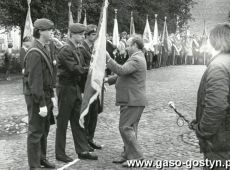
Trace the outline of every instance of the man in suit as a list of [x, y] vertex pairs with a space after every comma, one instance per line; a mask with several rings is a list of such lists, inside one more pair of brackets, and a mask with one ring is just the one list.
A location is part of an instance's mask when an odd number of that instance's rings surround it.
[[[89, 111], [85, 118], [85, 124], [84, 124], [87, 135], [88, 142], [93, 149], [102, 149], [102, 146], [98, 144], [94, 141], [94, 136], [96, 128], [99, 111], [100, 101], [98, 97], [90, 106]], [[86, 66], [88, 66], [89, 68], [92, 52], [94, 44], [97, 34], [97, 26], [92, 24], [91, 24], [86, 27], [85, 37], [86, 37], [82, 44], [84, 46], [81, 49], [82, 54], [83, 54]], [[82, 92], [84, 92], [84, 89], [87, 78], [87, 75], [83, 76], [81, 81], [82, 85]]]
[[71, 162], [73, 159], [67, 156], [65, 152], [66, 140], [66, 134], [68, 125], [68, 121], [70, 121], [71, 128], [75, 146], [75, 149], [79, 159], [91, 159], [95, 160], [99, 158], [90, 152], [90, 146], [89, 146], [85, 130], [79, 125], [80, 111], [82, 99], [80, 87], [79, 85], [82, 75], [87, 74], [88, 70], [88, 67], [83, 67], [81, 64], [81, 53], [79, 49], [80, 43], [84, 40], [85, 26], [82, 24], [77, 23], [70, 25], [69, 32], [70, 30], [70, 37], [66, 45], [63, 46], [58, 54], [57, 59], [58, 59], [57, 66], [58, 83], [57, 87], [58, 105], [57, 125], [56, 134], [56, 143], [55, 145], [56, 159], [60, 161], [66, 162]]
[[53, 74], [52, 63], [50, 55], [46, 48], [46, 45], [50, 39], [51, 31], [54, 25], [52, 21], [43, 18], [41, 19], [37, 19], [34, 23], [34, 31], [33, 35], [35, 39], [32, 47], [27, 53], [25, 57], [25, 68], [23, 80], [23, 90], [27, 106], [29, 120], [28, 127], [28, 136], [27, 141], [28, 159], [29, 165], [31, 170], [36, 169], [41, 167], [41, 165], [47, 168], [55, 168], [55, 165], [50, 163], [46, 158], [47, 142], [47, 137], [49, 132], [50, 124], [54, 122], [52, 114], [53, 104], [52, 100], [54, 96], [53, 89]]
[[135, 36], [130, 38], [127, 42], [127, 49], [130, 57], [124, 65], [120, 65], [115, 62], [107, 52], [107, 67], [117, 74], [117, 76], [104, 80], [107, 82], [111, 85], [111, 84], [116, 83], [116, 105], [120, 107], [120, 116], [119, 127], [120, 133], [124, 143], [125, 149], [124, 153], [121, 160], [116, 160], [112, 162], [116, 163], [123, 163], [123, 166], [127, 167], [127, 160], [133, 160], [131, 159], [141, 160], [143, 159], [143, 155], [141, 151], [140, 147], [137, 142], [137, 132], [138, 124], [144, 109], [147, 104], [146, 93], [146, 70], [147, 68], [144, 54], [143, 54], [142, 50], [144, 46], [143, 41], [140, 37]]

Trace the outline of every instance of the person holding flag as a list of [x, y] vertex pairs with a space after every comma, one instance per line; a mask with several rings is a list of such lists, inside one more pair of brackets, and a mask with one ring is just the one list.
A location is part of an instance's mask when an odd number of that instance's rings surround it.
[[[94, 141], [94, 135], [96, 128], [99, 111], [100, 103], [99, 96], [91, 105], [89, 109], [89, 113], [86, 115], [85, 120], [85, 129], [87, 134], [87, 138], [90, 145], [93, 149], [102, 149], [102, 146], [98, 144]], [[84, 58], [86, 66], [88, 66], [89, 68], [92, 53], [93, 47], [97, 33], [97, 26], [92, 24], [88, 25], [85, 33], [85, 37], [86, 37], [82, 44], [83, 48], [81, 48], [81, 52]], [[81, 81], [81, 87], [82, 93], [84, 93], [84, 89], [87, 78], [87, 76], [85, 75], [83, 75]]]
[[82, 99], [80, 87], [81, 76], [88, 73], [88, 67], [83, 67], [81, 61], [81, 53], [79, 48], [84, 38], [84, 35], [86, 28], [83, 24], [75, 23], [69, 26], [70, 37], [68, 41], [66, 46], [65, 44], [60, 50], [57, 57], [58, 59], [57, 67], [58, 71], [58, 83], [57, 87], [58, 105], [57, 125], [56, 134], [56, 141], [55, 145], [56, 159], [63, 162], [71, 162], [73, 159], [67, 156], [65, 152], [66, 140], [66, 134], [68, 125], [68, 121], [70, 121], [71, 128], [75, 146], [75, 149], [79, 159], [87, 159], [96, 160], [98, 159], [97, 155], [91, 153], [86, 134], [84, 128], [80, 127], [79, 122]]

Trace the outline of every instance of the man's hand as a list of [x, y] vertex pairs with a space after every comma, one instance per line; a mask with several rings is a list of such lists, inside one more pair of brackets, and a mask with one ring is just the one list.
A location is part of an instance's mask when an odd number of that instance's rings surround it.
[[48, 112], [47, 107], [45, 105], [44, 107], [40, 107], [40, 110], [39, 115], [42, 117], [46, 117]]
[[197, 123], [197, 121], [196, 120], [192, 120], [189, 125], [189, 128], [192, 130], [196, 130], [196, 127], [195, 127]]
[[112, 59], [109, 54], [110, 53], [106, 52], [106, 63], [107, 63]]

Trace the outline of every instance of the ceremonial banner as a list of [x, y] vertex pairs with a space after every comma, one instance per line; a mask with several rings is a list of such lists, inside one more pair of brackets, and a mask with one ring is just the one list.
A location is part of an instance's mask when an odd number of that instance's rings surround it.
[[113, 46], [114, 44], [117, 48], [119, 45], [120, 40], [119, 35], [118, 29], [117, 14], [117, 9], [115, 9], [115, 13], [114, 24], [113, 33], [113, 37], [112, 42], [113, 40]]
[[73, 20], [73, 18], [71, 10], [71, 4], [72, 6], [71, 2], [68, 2], [69, 10], [69, 26], [74, 23]]
[[105, 75], [106, 63], [106, 40], [107, 14], [108, 0], [105, 0], [102, 9], [98, 27], [97, 36], [94, 46], [92, 54], [92, 58], [91, 61], [88, 75], [85, 87], [84, 95], [81, 108], [80, 118], [79, 122], [81, 127], [84, 127], [84, 118], [88, 113], [90, 105], [100, 96], [101, 98], [101, 94], [103, 86], [103, 80]]
[[30, 6], [31, 0], [27, 0], [28, 4], [28, 9], [26, 19], [24, 31], [23, 36], [24, 39], [27, 35], [28, 36], [33, 37], [33, 25], [32, 21], [31, 16]]
[[158, 28], [157, 17], [157, 13], [155, 16], [155, 21], [154, 32], [153, 41], [153, 45], [158, 45], [159, 43], [159, 37]]
[[166, 53], [167, 52], [168, 54], [169, 48], [170, 44], [169, 46], [170, 41], [169, 43], [169, 37], [168, 39], [169, 35], [168, 37], [167, 23], [166, 21], [167, 17], [165, 17], [164, 28], [163, 27], [162, 41], [162, 45], [164, 48]]
[[87, 26], [87, 21], [86, 10], [85, 12], [85, 16], [83, 24], [86, 26]]
[[148, 15], [147, 14], [145, 29], [144, 28], [143, 39], [144, 43], [147, 44], [152, 43], [153, 39], [152, 41], [152, 35], [149, 23], [148, 19]]
[[131, 16], [130, 29], [130, 36], [135, 35], [135, 28], [133, 16], [133, 12], [131, 12]]

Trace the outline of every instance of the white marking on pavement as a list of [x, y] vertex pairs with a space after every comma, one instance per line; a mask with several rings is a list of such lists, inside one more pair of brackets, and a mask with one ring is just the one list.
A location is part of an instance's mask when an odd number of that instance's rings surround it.
[[58, 169], [56, 170], [63, 170], [73, 165], [81, 159], [75, 159], [75, 160], [69, 163]]

